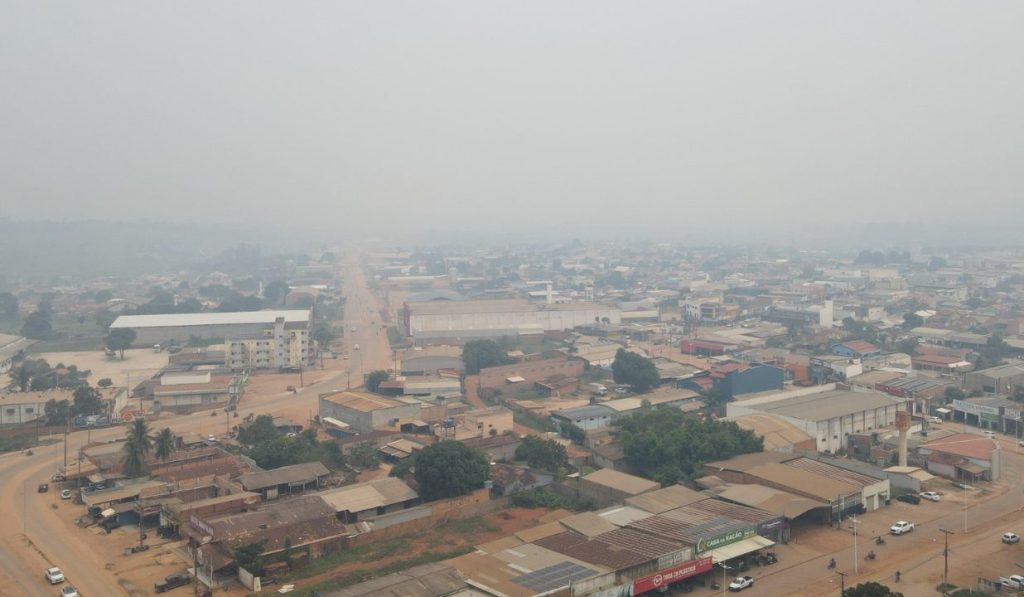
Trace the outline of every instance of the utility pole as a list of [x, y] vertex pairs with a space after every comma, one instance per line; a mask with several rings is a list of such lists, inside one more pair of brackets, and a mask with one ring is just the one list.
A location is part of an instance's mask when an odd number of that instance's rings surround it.
[[68, 469], [67, 468], [67, 445], [70, 426], [70, 419], [71, 415], [70, 406], [66, 418], [66, 425], [64, 435], [63, 450], [64, 470]]
[[954, 534], [954, 532], [941, 528], [938, 530], [944, 534], [944, 549], [943, 553], [944, 557], [944, 562], [943, 585], [948, 584], [948, 557], [949, 553], [948, 544], [948, 539], [949, 535]]
[[845, 576], [847, 576], [847, 573], [837, 571], [837, 573], [840, 577], [841, 590], [840, 597], [843, 597], [845, 593]]
[[854, 541], [854, 554], [855, 574], [859, 574], [859, 561], [857, 540], [858, 536], [858, 525], [857, 527], [858, 522], [854, 513], [851, 518]]

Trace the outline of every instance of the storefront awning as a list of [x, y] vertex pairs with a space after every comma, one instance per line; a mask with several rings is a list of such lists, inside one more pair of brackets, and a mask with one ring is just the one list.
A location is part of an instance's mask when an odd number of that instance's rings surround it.
[[709, 552], [714, 563], [724, 562], [759, 550], [773, 546], [774, 542], [763, 537], [755, 535], [755, 536], [715, 549]]
[[941, 407], [939, 408], [935, 408], [936, 412], [943, 414], [948, 414], [952, 412], [953, 411], [947, 408]]

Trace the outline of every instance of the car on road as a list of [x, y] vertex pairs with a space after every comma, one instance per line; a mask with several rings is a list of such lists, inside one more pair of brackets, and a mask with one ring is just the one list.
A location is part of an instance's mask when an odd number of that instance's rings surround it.
[[931, 501], [936, 502], [940, 501], [940, 496], [938, 493], [931, 491], [920, 492], [919, 496], [924, 499]]
[[79, 597], [79, 593], [78, 593], [76, 588], [71, 585], [67, 585], [61, 588], [60, 597]]
[[58, 471], [51, 477], [51, 482], [62, 482], [66, 481], [66, 476], [62, 473]]
[[736, 592], [752, 587], [754, 583], [754, 579], [749, 576], [742, 576], [734, 579], [729, 585], [729, 591]]
[[890, 533], [894, 535], [901, 535], [910, 532], [914, 529], [914, 523], [906, 521], [898, 521], [890, 527]]
[[943, 423], [943, 419], [941, 417], [935, 416], [929, 416], [928, 418], [928, 422], [934, 424], [939, 424]]
[[1001, 537], [1002, 542], [1005, 544], [1015, 544], [1019, 543], [1020, 539], [1019, 535], [1015, 533], [1011, 532], [1005, 532]]
[[916, 505], [920, 503], [920, 497], [915, 494], [908, 493], [897, 496], [897, 501], [899, 501]]
[[158, 593], [166, 592], [176, 588], [188, 585], [191, 581], [191, 577], [185, 573], [177, 573], [166, 576], [162, 581], [160, 581], [155, 584], [155, 592]]
[[360, 348], [358, 343], [357, 343], [353, 345], [353, 350], [354, 350], [358, 351]]
[[985, 437], [990, 438], [988, 439], [993, 439], [995, 438], [995, 434], [993, 431], [989, 430], [985, 430], [984, 433]]
[[1014, 590], [1024, 589], [1024, 576], [1014, 574], [1007, 577], [1000, 577], [999, 582], [1002, 587]]
[[57, 567], [52, 567], [47, 569], [45, 573], [45, 577], [50, 584], [59, 584], [64, 582], [65, 578], [63, 572]]
[[42, 483], [38, 485], [37, 490], [38, 493], [47, 493], [50, 486], [46, 483]]
[[353, 326], [353, 327], [350, 328], [351, 333], [352, 332], [356, 332], [357, 330], [357, 328]]
[[69, 489], [65, 489], [61, 491], [60, 495], [61, 499], [66, 500], [71, 499], [73, 495], [71, 490]]

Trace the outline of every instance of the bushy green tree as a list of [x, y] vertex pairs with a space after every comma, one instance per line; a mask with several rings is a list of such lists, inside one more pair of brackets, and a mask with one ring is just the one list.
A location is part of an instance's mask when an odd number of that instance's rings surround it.
[[569, 421], [561, 421], [559, 427], [560, 434], [569, 439], [574, 443], [579, 444], [583, 444], [586, 439], [586, 433], [583, 429]]
[[638, 393], [645, 393], [660, 384], [660, 378], [656, 368], [651, 360], [638, 354], [623, 349], [619, 349], [612, 364], [613, 378], [616, 383], [629, 385]]
[[296, 436], [280, 436], [270, 440], [258, 443], [248, 450], [248, 454], [261, 468], [272, 469], [284, 466], [325, 460], [326, 451], [315, 438], [315, 434], [304, 432]]
[[256, 576], [262, 576], [264, 565], [262, 555], [266, 540], [255, 543], [236, 545], [232, 550], [232, 554], [236, 564]]
[[274, 424], [272, 416], [268, 415], [260, 415], [251, 423], [240, 428], [238, 435], [239, 442], [249, 445], [261, 443], [275, 439], [281, 435]]
[[76, 416], [85, 416], [98, 414], [102, 412], [105, 408], [102, 398], [97, 390], [87, 385], [83, 385], [74, 390], [73, 397], [73, 414]]
[[44, 413], [47, 425], [54, 426], [67, 424], [71, 409], [69, 400], [62, 400], [50, 399], [44, 405]]
[[377, 448], [370, 442], [362, 442], [353, 447], [349, 455], [349, 461], [355, 466], [361, 468], [376, 468], [379, 464], [379, 460]]
[[520, 460], [525, 460], [530, 467], [537, 468], [551, 472], [558, 472], [561, 467], [567, 464], [567, 456], [565, 447], [555, 441], [543, 439], [529, 434], [522, 440], [515, 453], [515, 459]]
[[383, 370], [375, 370], [368, 374], [364, 378], [364, 388], [370, 392], [377, 392], [382, 382], [387, 381], [389, 377], [388, 371]]
[[496, 341], [485, 339], [473, 340], [466, 343], [463, 348], [462, 357], [466, 367], [466, 373], [473, 374], [479, 373], [481, 369], [491, 367], [507, 364], [509, 361], [507, 354]]
[[21, 332], [23, 336], [33, 339], [42, 340], [50, 339], [53, 335], [53, 330], [51, 320], [51, 316], [41, 311], [37, 310], [29, 315], [24, 319]]
[[417, 457], [415, 468], [415, 478], [420, 488], [419, 494], [428, 501], [463, 495], [483, 487], [489, 475], [489, 461], [483, 454], [458, 441], [444, 441], [424, 448]]
[[660, 482], [664, 485], [670, 485], [683, 480], [691, 480], [701, 475], [703, 464], [713, 460], [726, 459], [739, 454], [763, 451], [763, 440], [748, 430], [741, 429], [733, 422], [700, 419], [673, 408], [652, 408], [618, 419], [614, 423], [628, 463], [647, 476]]
[[124, 357], [124, 351], [129, 348], [136, 338], [136, 332], [130, 328], [116, 328], [108, 331], [104, 339], [104, 344], [108, 350], [118, 351], [122, 360]]

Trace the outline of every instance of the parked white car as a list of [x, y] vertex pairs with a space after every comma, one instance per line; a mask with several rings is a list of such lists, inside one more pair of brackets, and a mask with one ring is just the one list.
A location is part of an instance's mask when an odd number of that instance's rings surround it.
[[1014, 590], [1024, 589], [1024, 576], [1014, 574], [1007, 577], [1000, 577], [999, 581], [1002, 586]]
[[914, 523], [906, 521], [899, 521], [890, 527], [891, 534], [896, 535], [901, 535], [910, 532], [914, 529]]
[[941, 417], [935, 416], [929, 416], [928, 418], [928, 422], [934, 424], [939, 424], [943, 423], [943, 419]]
[[64, 582], [65, 578], [63, 572], [57, 567], [51, 567], [46, 570], [45, 575], [46, 578], [50, 584], [59, 584]]
[[1019, 535], [1015, 533], [1011, 532], [1005, 532], [1001, 538], [1002, 542], [1006, 544], [1015, 544], [1019, 543], [1020, 539]]
[[924, 499], [931, 501], [936, 502], [940, 501], [940, 496], [938, 493], [931, 491], [920, 492], [919, 496]]

